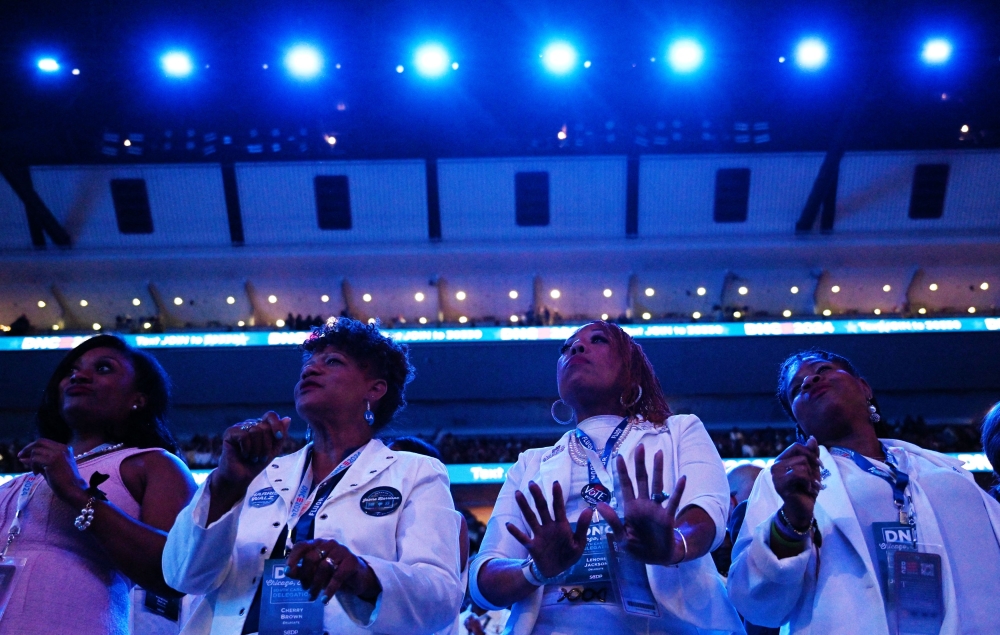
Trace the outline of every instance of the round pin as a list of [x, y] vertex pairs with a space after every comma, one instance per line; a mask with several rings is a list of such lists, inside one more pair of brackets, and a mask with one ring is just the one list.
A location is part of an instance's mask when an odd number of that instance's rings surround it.
[[581, 496], [591, 507], [595, 507], [598, 503], [608, 503], [611, 499], [611, 493], [605, 486], [599, 483], [589, 483], [582, 488]]
[[362, 497], [360, 503], [361, 510], [366, 514], [370, 516], [378, 517], [387, 515], [397, 510], [400, 506], [402, 502], [402, 495], [397, 489], [390, 487], [379, 487], [367, 491]]
[[268, 506], [274, 503], [279, 498], [279, 494], [272, 488], [268, 487], [257, 491], [250, 496], [248, 504], [251, 508], [260, 508]]

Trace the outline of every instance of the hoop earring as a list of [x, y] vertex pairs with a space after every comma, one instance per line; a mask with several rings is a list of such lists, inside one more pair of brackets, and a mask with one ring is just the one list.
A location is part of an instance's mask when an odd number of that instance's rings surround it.
[[642, 397], [643, 392], [641, 385], [637, 385], [638, 390], [638, 394], [634, 400], [631, 403], [627, 404], [624, 401], [624, 393], [620, 398], [620, 402], [623, 408], [628, 409], [633, 407], [638, 404]]
[[[575, 423], [576, 419], [576, 413], [572, 408], [561, 399], [559, 399], [553, 403], [550, 409], [550, 414], [557, 424], [565, 426]], [[568, 410], [569, 414], [568, 418], [560, 418], [557, 414], [557, 410]]]
[[366, 411], [364, 415], [365, 420], [368, 426], [373, 426], [375, 422], [375, 416], [371, 409], [370, 401], [366, 400]]
[[878, 423], [881, 421], [881, 417], [876, 408], [872, 403], [871, 399], [868, 399], [868, 404], [869, 420], [873, 425]]

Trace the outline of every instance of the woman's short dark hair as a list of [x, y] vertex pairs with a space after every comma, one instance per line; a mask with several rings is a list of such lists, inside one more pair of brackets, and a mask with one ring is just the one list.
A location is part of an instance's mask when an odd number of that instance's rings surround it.
[[[846, 357], [820, 349], [815, 348], [796, 353], [788, 357], [782, 364], [779, 371], [777, 397], [786, 414], [795, 422], [795, 418], [787, 394], [792, 372], [801, 364], [814, 361], [826, 361], [838, 366], [856, 378], [863, 379], [856, 366]], [[876, 412], [881, 416], [881, 411], [874, 394], [869, 402], [876, 408]]]
[[414, 378], [414, 370], [410, 363], [408, 346], [394, 341], [380, 332], [378, 321], [368, 324], [346, 317], [330, 318], [322, 327], [313, 327], [311, 336], [300, 346], [306, 357], [331, 345], [350, 357], [371, 377], [385, 380], [387, 385], [386, 393], [379, 401], [374, 410], [375, 420], [374, 429], [382, 428], [390, 422], [397, 411], [405, 407], [405, 386]]
[[602, 330], [609, 339], [612, 350], [621, 360], [625, 391], [621, 398], [623, 404], [631, 404], [625, 406], [625, 411], [628, 416], [640, 416], [652, 423], [663, 424], [672, 414], [664, 394], [659, 380], [651, 363], [640, 345], [618, 325], [601, 320], [587, 324], [596, 326]]
[[[981, 438], [982, 442], [983, 450], [992, 466], [995, 474], [1000, 474], [1000, 402], [994, 404], [984, 418], [982, 424], [982, 434]], [[991, 489], [991, 493], [1000, 500], [1000, 482]]]
[[99, 348], [108, 348], [119, 352], [131, 363], [135, 374], [135, 389], [146, 397], [143, 407], [130, 412], [122, 427], [105, 431], [108, 440], [115, 443], [124, 443], [127, 447], [146, 448], [160, 448], [179, 455], [179, 447], [167, 425], [167, 412], [169, 407], [171, 387], [169, 377], [156, 359], [148, 353], [130, 346], [119, 336], [103, 334], [88, 339], [71, 350], [59, 363], [47, 383], [36, 417], [37, 426], [40, 437], [67, 444], [71, 438], [72, 432], [62, 415], [60, 399], [60, 382], [69, 374], [74, 363], [87, 352]]

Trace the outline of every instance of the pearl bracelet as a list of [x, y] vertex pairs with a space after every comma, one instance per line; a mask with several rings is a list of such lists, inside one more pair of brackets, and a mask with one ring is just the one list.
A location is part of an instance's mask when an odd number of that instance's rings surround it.
[[84, 531], [88, 529], [93, 522], [94, 512], [94, 505], [97, 500], [95, 497], [91, 497], [81, 511], [80, 515], [75, 518], [74, 525], [79, 531]]

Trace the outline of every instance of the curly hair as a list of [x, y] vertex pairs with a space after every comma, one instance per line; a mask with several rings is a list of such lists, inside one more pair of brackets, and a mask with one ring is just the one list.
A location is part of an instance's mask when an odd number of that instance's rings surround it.
[[654, 369], [640, 345], [618, 325], [606, 321], [600, 320], [589, 323], [580, 329], [593, 325], [601, 329], [609, 339], [612, 351], [622, 363], [622, 379], [626, 388], [621, 400], [625, 408], [625, 414], [631, 417], [639, 416], [652, 423], [663, 424], [672, 414]]
[[394, 341], [380, 332], [379, 321], [367, 324], [347, 317], [331, 318], [321, 327], [313, 327], [311, 335], [300, 347], [306, 358], [328, 346], [332, 346], [350, 357], [371, 377], [386, 380], [387, 390], [374, 409], [375, 422], [373, 428], [377, 430], [388, 424], [396, 413], [405, 407], [405, 387], [414, 378], [414, 369], [410, 363], [408, 346]]
[[115, 335], [103, 334], [88, 339], [70, 351], [57, 366], [46, 385], [36, 416], [39, 437], [63, 443], [69, 443], [73, 432], [62, 416], [60, 398], [60, 383], [70, 372], [74, 363], [88, 351], [99, 348], [108, 348], [123, 354], [133, 367], [135, 374], [135, 389], [146, 397], [145, 405], [138, 410], [130, 411], [124, 425], [104, 431], [109, 441], [137, 448], [161, 448], [178, 456], [181, 451], [167, 424], [167, 413], [170, 401], [171, 386], [169, 377], [157, 360], [147, 352], [131, 347], [121, 338]]
[[[836, 365], [858, 379], [864, 379], [854, 364], [846, 357], [817, 348], [798, 352], [790, 356], [781, 364], [778, 377], [777, 397], [783, 409], [792, 421], [796, 421], [787, 393], [793, 371], [803, 363], [822, 360]], [[870, 399], [871, 404], [876, 408], [876, 412], [881, 418], [881, 409], [874, 395]]]
[[[982, 423], [982, 436], [981, 438], [984, 452], [993, 467], [994, 474], [1000, 474], [1000, 402], [994, 404], [985, 416]], [[1000, 501], [1000, 482], [996, 482], [990, 490], [990, 493]]]

